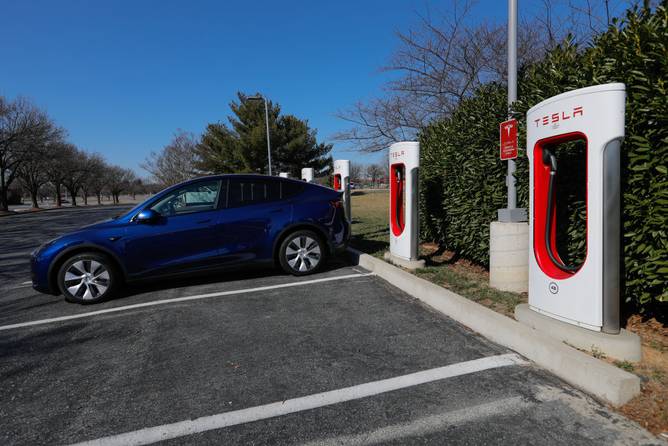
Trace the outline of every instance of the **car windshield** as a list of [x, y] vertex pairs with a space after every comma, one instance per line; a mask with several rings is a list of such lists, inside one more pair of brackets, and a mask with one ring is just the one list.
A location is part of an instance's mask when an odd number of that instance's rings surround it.
[[158, 195], [162, 194], [166, 189], [165, 190], [158, 192], [158, 193], [151, 196], [145, 200], [136, 205], [128, 211], [120, 214], [114, 217], [114, 219], [135, 214], [137, 212], [144, 207], [145, 207], [148, 202], [152, 200]]
[[153, 196], [134, 206], [133, 208], [126, 212], [118, 215], [114, 217], [114, 219], [118, 218], [122, 216], [126, 216], [130, 214], [134, 214], [135, 213], [144, 206], [147, 202], [153, 198], [155, 197]]

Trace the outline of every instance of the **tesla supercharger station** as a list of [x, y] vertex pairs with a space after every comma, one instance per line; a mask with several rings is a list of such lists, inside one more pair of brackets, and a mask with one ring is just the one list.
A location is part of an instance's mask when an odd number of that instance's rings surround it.
[[[527, 152], [530, 168], [530, 226], [529, 287], [529, 308], [544, 315], [591, 330], [614, 334], [620, 332], [620, 148], [624, 135], [625, 109], [625, 86], [621, 82], [579, 89], [547, 99], [529, 110], [527, 114]], [[566, 265], [557, 251], [557, 223], [556, 212], [562, 199], [556, 192], [555, 185], [560, 172], [557, 145], [577, 141], [585, 141], [586, 162], [577, 168], [586, 171], [586, 247], [585, 260], [578, 266]]]
[[289, 178], [289, 173], [287, 172], [280, 172], [279, 175], [279, 177], [284, 178]]
[[419, 235], [418, 206], [418, 196], [420, 147], [418, 142], [398, 142], [390, 146], [389, 153], [390, 213], [389, 217], [390, 235], [390, 252], [385, 255], [386, 259], [410, 269], [416, 269], [424, 266], [424, 261], [418, 261]]
[[302, 168], [301, 173], [301, 179], [304, 181], [309, 182], [313, 182], [314, 178], [314, 169], [312, 168]]
[[343, 199], [345, 214], [350, 223], [352, 220], [351, 215], [350, 192], [350, 160], [334, 160], [334, 167], [333, 188], [337, 191], [343, 192]]

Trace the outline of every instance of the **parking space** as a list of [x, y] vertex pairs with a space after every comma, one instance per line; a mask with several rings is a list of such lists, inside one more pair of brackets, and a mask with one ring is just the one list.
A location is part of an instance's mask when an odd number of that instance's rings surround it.
[[26, 287], [0, 289], [0, 444], [68, 444], [91, 440], [93, 444], [351, 444], [474, 444], [495, 443], [608, 444], [649, 444], [656, 441], [643, 430], [506, 349], [492, 343], [363, 270], [338, 258], [320, 274], [299, 278], [264, 270], [132, 287], [122, 298], [92, 306], [67, 304], [60, 298], [38, 294]]

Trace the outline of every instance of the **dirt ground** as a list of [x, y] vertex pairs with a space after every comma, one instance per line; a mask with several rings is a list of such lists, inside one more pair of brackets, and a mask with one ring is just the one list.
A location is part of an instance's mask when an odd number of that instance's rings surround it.
[[628, 363], [612, 362], [619, 367], [625, 368], [641, 377], [642, 381], [642, 393], [620, 409], [623, 414], [637, 422], [647, 429], [656, 434], [668, 432], [668, 328], [655, 319], [644, 320], [640, 315], [633, 315], [627, 322], [626, 329], [639, 335], [642, 341], [643, 357], [642, 361], [638, 363]]

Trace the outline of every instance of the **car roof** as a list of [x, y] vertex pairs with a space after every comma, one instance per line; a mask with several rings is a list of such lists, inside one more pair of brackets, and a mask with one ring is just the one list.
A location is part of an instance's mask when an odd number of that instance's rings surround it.
[[316, 183], [303, 181], [303, 180], [295, 178], [288, 178], [275, 176], [271, 176], [263, 174], [243, 173], [241, 174], [231, 173], [229, 174], [223, 174], [207, 175], [190, 179], [169, 187], [168, 189], [171, 189], [194, 182], [219, 179], [229, 179], [233, 178], [238, 179], [267, 179], [277, 181], [291, 182], [301, 184], [306, 186], [324, 188], [322, 189], [330, 190], [331, 188]]

